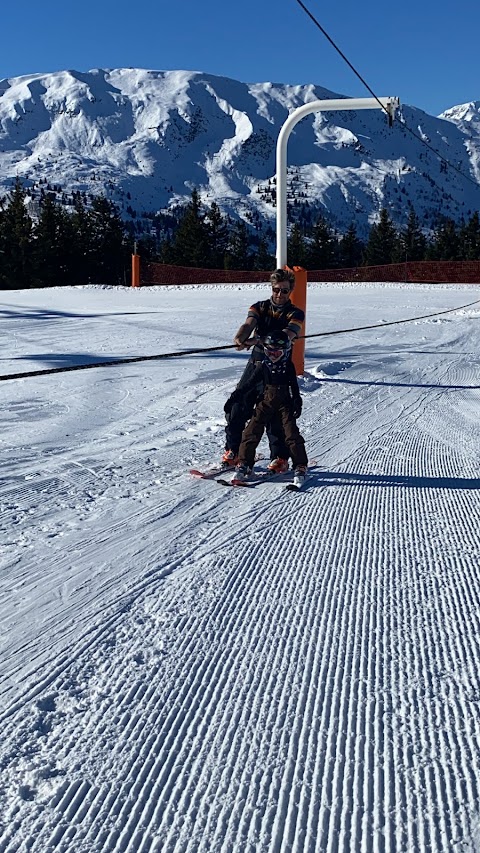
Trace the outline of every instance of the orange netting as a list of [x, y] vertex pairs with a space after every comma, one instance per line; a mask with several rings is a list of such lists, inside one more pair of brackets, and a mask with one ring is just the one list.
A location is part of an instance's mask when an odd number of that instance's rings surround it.
[[409, 262], [376, 266], [357, 267], [349, 269], [313, 270], [308, 271], [308, 281], [347, 281], [370, 282], [467, 283], [480, 283], [480, 261], [422, 261], [420, 262]]
[[271, 272], [253, 271], [224, 270], [186, 267], [153, 263], [140, 263], [140, 285], [150, 285], [155, 284], [166, 285], [232, 283], [252, 283], [268, 281]]
[[[393, 264], [378, 266], [322, 270], [308, 270], [308, 281], [356, 282], [395, 282], [456, 283], [480, 283], [480, 261], [424, 261]], [[140, 263], [140, 285], [172, 285], [230, 283], [255, 283], [268, 282], [271, 271], [252, 271], [208, 269], [176, 266], [156, 263]]]

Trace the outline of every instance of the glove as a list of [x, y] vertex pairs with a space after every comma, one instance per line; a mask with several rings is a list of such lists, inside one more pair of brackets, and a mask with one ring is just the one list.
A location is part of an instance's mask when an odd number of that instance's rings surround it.
[[296, 419], [300, 417], [302, 410], [302, 401], [301, 397], [297, 397], [299, 398], [294, 398], [292, 401], [292, 413], [294, 418]]

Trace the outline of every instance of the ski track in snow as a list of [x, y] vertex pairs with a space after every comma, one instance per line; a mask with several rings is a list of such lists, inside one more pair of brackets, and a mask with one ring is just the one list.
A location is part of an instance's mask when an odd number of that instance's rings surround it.
[[[111, 371], [91, 371], [33, 385], [31, 380], [1, 389], [20, 417], [22, 435], [5, 437], [0, 463], [2, 636], [0, 704], [0, 851], [168, 853], [348, 853], [480, 851], [480, 453], [479, 310], [450, 316], [310, 345], [307, 350], [302, 427], [310, 457], [318, 463], [304, 492], [290, 495], [274, 480], [251, 490], [222, 489], [213, 482], [189, 479], [187, 468], [218, 456], [223, 442], [221, 406], [239, 373], [238, 359], [208, 362], [221, 372], [204, 379], [199, 358], [177, 364], [172, 375], [164, 365], [127, 369], [111, 387]], [[311, 328], [334, 294], [347, 294], [349, 310], [360, 323], [382, 289], [360, 290], [324, 286], [313, 291]], [[421, 314], [433, 291], [412, 285], [406, 294], [395, 288], [397, 317], [414, 315], [408, 296]], [[475, 299], [476, 290], [434, 291], [438, 310]], [[249, 295], [236, 294], [239, 324]], [[107, 393], [107, 411], [86, 414]], [[168, 397], [160, 404], [158, 384], [168, 381]], [[224, 318], [225, 341], [237, 321]], [[76, 430], [71, 447], [61, 429]], [[29, 410], [36, 433], [21, 420]], [[178, 335], [179, 348], [192, 344]], [[41, 411], [52, 429], [42, 428]]]

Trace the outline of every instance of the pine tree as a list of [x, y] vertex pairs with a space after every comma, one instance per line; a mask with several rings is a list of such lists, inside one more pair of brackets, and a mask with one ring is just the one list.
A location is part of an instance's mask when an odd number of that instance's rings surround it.
[[365, 248], [364, 259], [365, 265], [370, 266], [389, 264], [393, 262], [397, 248], [398, 239], [396, 230], [390, 217], [387, 210], [383, 208], [380, 213], [380, 217], [379, 222], [371, 226], [369, 237]]
[[153, 235], [149, 234], [140, 238], [137, 242], [137, 253], [140, 255], [143, 262], [159, 262], [159, 251], [157, 241]]
[[210, 257], [208, 237], [208, 230], [201, 209], [200, 195], [195, 188], [191, 195], [191, 200], [182, 214], [174, 239], [172, 249], [175, 264], [179, 265], [202, 268], [207, 267]]
[[209, 262], [207, 266], [216, 269], [224, 269], [225, 252], [227, 248], [229, 235], [226, 221], [221, 212], [217, 203], [213, 201], [205, 216], [206, 235], [208, 240]]
[[175, 264], [175, 256], [174, 251], [173, 240], [169, 235], [161, 241], [159, 251], [159, 259], [160, 263], [167, 264]]
[[74, 236], [71, 220], [60, 205], [56, 204], [51, 195], [47, 195], [42, 200], [39, 219], [34, 229], [35, 237], [33, 256], [35, 278], [40, 286], [46, 287], [58, 285], [70, 284], [75, 267]]
[[426, 254], [427, 240], [421, 229], [420, 222], [413, 208], [411, 208], [409, 214], [406, 227], [400, 234], [399, 239], [399, 261], [421, 261], [425, 259]]
[[464, 260], [480, 260], [480, 223], [479, 214], [476, 210], [472, 215], [468, 223], [464, 224], [460, 230], [459, 236], [460, 248], [460, 257]]
[[287, 251], [288, 261], [290, 266], [299, 266], [305, 268], [306, 264], [307, 248], [304, 234], [299, 224], [296, 221], [292, 226], [289, 238], [287, 244]]
[[433, 239], [430, 245], [429, 252], [430, 258], [434, 260], [446, 260], [451, 261], [458, 260], [460, 256], [460, 243], [458, 231], [454, 221], [449, 218], [445, 218], [437, 227], [434, 232]]
[[354, 268], [361, 264], [363, 252], [365, 247], [363, 243], [358, 238], [355, 224], [352, 222], [346, 232], [340, 240], [338, 247], [338, 261], [341, 268]]
[[250, 251], [250, 240], [248, 230], [246, 224], [243, 220], [238, 220], [231, 228], [228, 249], [225, 256], [225, 269], [248, 270], [252, 268], [253, 264], [253, 257]]
[[332, 230], [324, 218], [320, 217], [317, 221], [313, 229], [312, 238], [306, 250], [306, 264], [308, 269], [328, 269], [335, 266], [336, 258], [336, 241]]
[[3, 277], [3, 269], [6, 256], [7, 236], [5, 224], [5, 210], [6, 200], [2, 197], [0, 197], [0, 288], [6, 288], [6, 284]]
[[86, 284], [94, 281], [94, 257], [95, 251], [93, 231], [93, 223], [92, 219], [88, 214], [84, 200], [79, 192], [75, 197], [74, 210], [71, 216], [70, 223], [74, 236], [73, 254], [74, 260], [74, 271], [72, 281], [73, 284]]
[[91, 278], [94, 282], [113, 285], [124, 284], [126, 279], [126, 271], [130, 253], [126, 244], [124, 225], [115, 204], [103, 197], [96, 197], [93, 201], [88, 214], [92, 243], [90, 256], [92, 265], [89, 271]]
[[269, 271], [273, 269], [276, 263], [275, 258], [269, 248], [269, 244], [267, 236], [265, 234], [261, 234], [258, 241], [257, 247], [254, 253], [254, 258], [253, 269], [260, 271]]
[[1, 253], [0, 276], [0, 287], [7, 289], [20, 289], [30, 287], [35, 284], [33, 274], [32, 227], [32, 222], [25, 205], [26, 193], [18, 179], [10, 194], [3, 203], [2, 214], [0, 218], [0, 249]]

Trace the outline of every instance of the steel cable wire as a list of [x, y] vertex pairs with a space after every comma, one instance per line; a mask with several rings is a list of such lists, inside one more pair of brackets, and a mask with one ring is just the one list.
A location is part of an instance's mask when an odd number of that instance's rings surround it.
[[[11, 374], [0, 375], [0, 381], [4, 381], [51, 375], [62, 373], [104, 367], [108, 367], [157, 360], [163, 360], [190, 355], [196, 355], [232, 349], [236, 349], [236, 344], [229, 344], [205, 348], [184, 350], [146, 356], [140, 356], [110, 360], [81, 365], [75, 365], [31, 371], [27, 371]], [[415, 317], [364, 326], [341, 329], [299, 336], [299, 339], [305, 339], [331, 336], [350, 333], [359, 331], [375, 329], [412, 322], [455, 312], [480, 303], [480, 299], [458, 307]]]

